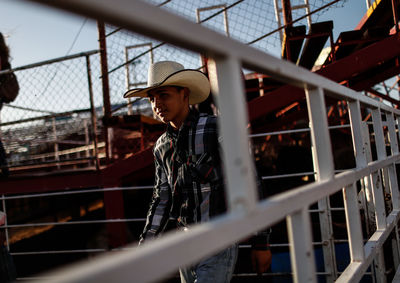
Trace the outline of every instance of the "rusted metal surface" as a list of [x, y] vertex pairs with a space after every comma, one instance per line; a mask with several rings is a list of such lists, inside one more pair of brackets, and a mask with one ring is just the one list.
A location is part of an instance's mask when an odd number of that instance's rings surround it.
[[[371, 45], [329, 65], [315, 72], [336, 82], [342, 83], [354, 79], [355, 74], [362, 74], [373, 69], [383, 63], [391, 60], [395, 60], [400, 54], [400, 36], [397, 34]], [[261, 97], [256, 98], [248, 103], [248, 111], [250, 121], [260, 118], [273, 111], [275, 111], [296, 101], [304, 99], [304, 91], [293, 86], [286, 85]], [[392, 77], [390, 73], [387, 78], [380, 78], [383, 80]], [[365, 78], [367, 81], [369, 78]]]
[[118, 161], [104, 169], [97, 171], [83, 171], [77, 170], [52, 174], [40, 173], [42, 174], [33, 174], [22, 176], [16, 176], [1, 180], [0, 183], [0, 194], [8, 194], [36, 192], [53, 191], [68, 189], [86, 188], [93, 187], [103, 187], [107, 184], [113, 183], [114, 184], [119, 182], [124, 177], [137, 171], [144, 170], [153, 170], [153, 157], [151, 148], [150, 148], [123, 160]]

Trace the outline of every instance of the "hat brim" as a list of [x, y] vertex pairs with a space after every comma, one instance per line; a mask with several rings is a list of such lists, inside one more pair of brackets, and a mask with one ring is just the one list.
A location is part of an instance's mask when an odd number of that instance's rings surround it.
[[151, 86], [144, 88], [140, 88], [128, 90], [124, 95], [123, 98], [136, 97], [148, 97], [148, 91], [164, 86], [175, 86], [186, 87], [190, 90], [189, 99], [189, 104], [197, 104], [202, 102], [207, 99], [210, 93], [210, 84], [205, 74], [200, 71], [196, 70], [189, 69], [185, 69], [174, 73], [170, 75], [163, 81], [156, 85]]

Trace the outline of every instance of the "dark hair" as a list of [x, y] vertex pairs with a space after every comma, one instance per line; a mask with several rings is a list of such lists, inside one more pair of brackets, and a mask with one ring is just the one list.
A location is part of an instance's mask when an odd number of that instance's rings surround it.
[[9, 49], [7, 45], [6, 44], [3, 34], [0, 32], [0, 55], [1, 63], [0, 70], [2, 69], [6, 69], [10, 68], [9, 59]]

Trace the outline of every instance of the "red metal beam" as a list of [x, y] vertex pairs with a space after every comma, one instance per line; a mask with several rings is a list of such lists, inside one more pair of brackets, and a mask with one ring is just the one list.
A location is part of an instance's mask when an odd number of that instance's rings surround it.
[[[329, 65], [315, 72], [316, 73], [328, 78], [339, 83], [348, 80], [356, 75], [365, 72], [374, 68], [378, 65], [400, 56], [400, 35], [396, 34], [371, 45]], [[303, 99], [305, 95], [303, 90], [289, 85], [286, 85], [261, 97], [254, 99], [248, 103], [249, 120], [252, 121], [262, 117], [271, 112], [282, 108], [298, 100]]]
[[370, 92], [369, 93], [377, 97], [381, 98], [390, 102], [394, 104], [396, 108], [399, 108], [400, 104], [400, 101], [393, 98], [385, 94], [383, 94], [379, 92], [378, 91], [373, 89], [370, 89], [366, 91]]
[[375, 85], [399, 74], [400, 72], [400, 66], [391, 66], [393, 67], [389, 67], [384, 70], [378, 71], [373, 74], [370, 74], [370, 76], [365, 76], [363, 80], [351, 81], [350, 79], [349, 83], [349, 87], [357, 91], [368, 90]]
[[13, 176], [0, 181], [0, 194], [23, 193], [27, 193], [53, 191], [68, 189], [74, 189], [96, 187], [100, 187], [113, 186], [118, 183], [123, 177], [145, 168], [153, 166], [153, 160], [152, 149], [150, 148], [126, 159], [119, 161], [100, 171], [72, 171], [53, 174], [29, 175], [19, 177]]
[[102, 170], [102, 176], [107, 179], [110, 178], [118, 180], [135, 172], [146, 167], [152, 166], [154, 162], [154, 156], [153, 158], [152, 147], [142, 151], [127, 158], [114, 163], [106, 168]]
[[86, 171], [82, 172], [71, 172], [54, 175], [45, 174], [39, 175], [29, 175], [21, 177], [10, 177], [1, 181], [0, 182], [0, 194], [6, 194], [31, 193], [38, 192], [53, 191], [69, 189], [74, 189], [94, 187], [100, 187], [102, 183], [100, 173], [95, 171]]

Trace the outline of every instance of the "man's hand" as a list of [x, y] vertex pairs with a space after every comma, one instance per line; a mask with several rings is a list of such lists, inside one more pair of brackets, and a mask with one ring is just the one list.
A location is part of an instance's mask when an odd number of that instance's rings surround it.
[[251, 252], [251, 258], [253, 270], [254, 271], [259, 275], [260, 275], [268, 270], [271, 264], [272, 260], [272, 254], [270, 250], [262, 250], [252, 249]]

